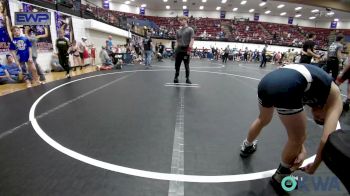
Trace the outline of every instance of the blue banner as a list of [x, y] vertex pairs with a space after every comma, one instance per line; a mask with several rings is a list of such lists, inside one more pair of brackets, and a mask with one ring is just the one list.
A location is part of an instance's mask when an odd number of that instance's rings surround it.
[[0, 18], [0, 54], [8, 52], [9, 44], [11, 40], [11, 17], [9, 8], [9, 4], [7, 0], [3, 0], [5, 1], [0, 1], [2, 8], [1, 12], [2, 16]]
[[293, 24], [294, 18], [293, 17], [289, 17], [288, 20], [288, 24]]
[[257, 13], [255, 13], [254, 16], [254, 21], [259, 21], [259, 19], [260, 15]]
[[220, 17], [221, 19], [225, 19], [226, 13], [226, 11], [221, 11], [220, 13]]
[[[52, 39], [51, 37], [50, 26], [46, 25], [24, 25], [24, 32], [28, 37], [33, 36], [34, 36], [38, 39], [37, 42], [37, 47], [38, 51], [45, 52], [54, 50], [53, 49]], [[22, 8], [23, 12], [35, 13], [42, 12], [48, 12], [48, 10], [47, 9], [24, 3], [22, 4], [23, 10]], [[51, 13], [49, 13], [50, 15], [51, 17]]]
[[187, 9], [183, 9], [183, 15], [188, 17], [189, 15], [189, 10]]
[[109, 9], [110, 8], [109, 4], [109, 0], [102, 0], [102, 7], [105, 9]]
[[140, 10], [140, 15], [144, 16], [145, 14], [145, 7], [141, 7]]
[[15, 12], [15, 25], [51, 25], [51, 13], [47, 12]]
[[330, 28], [335, 29], [337, 28], [337, 21], [332, 21], [330, 27]]
[[71, 43], [74, 39], [74, 35], [72, 21], [72, 17], [61, 13], [59, 12], [55, 12], [56, 27], [57, 35], [58, 36], [59, 29], [64, 31], [64, 35]]

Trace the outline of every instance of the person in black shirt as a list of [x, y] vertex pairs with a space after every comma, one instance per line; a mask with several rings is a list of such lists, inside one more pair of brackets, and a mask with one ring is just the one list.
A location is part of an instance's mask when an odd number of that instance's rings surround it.
[[320, 56], [314, 53], [315, 42], [314, 41], [316, 37], [317, 36], [313, 33], [310, 33], [308, 36], [308, 40], [305, 41], [303, 45], [302, 53], [300, 61], [300, 63], [303, 63], [310, 64], [313, 57], [316, 58], [320, 58]]
[[159, 52], [162, 56], [163, 55], [165, 47], [162, 43], [163, 42], [160, 42], [159, 47]]
[[190, 57], [194, 41], [194, 30], [190, 27], [188, 25], [188, 17], [184, 16], [180, 16], [182, 17], [179, 17], [179, 21], [182, 27], [182, 28], [177, 31], [176, 35], [177, 43], [176, 41], [175, 60], [175, 72], [174, 83], [179, 83], [178, 77], [180, 72], [180, 67], [183, 60], [185, 62], [184, 63], [186, 71], [186, 82], [187, 84], [191, 84], [191, 82], [189, 78], [190, 72], [189, 64], [190, 62]]
[[64, 32], [65, 31], [61, 30], [59, 32], [59, 37], [56, 41], [56, 48], [58, 52], [58, 56], [60, 65], [65, 69], [66, 73], [66, 77], [70, 78], [71, 77], [70, 73], [69, 58], [68, 50], [70, 46], [70, 44], [67, 38], [64, 37]]
[[145, 58], [145, 66], [147, 70], [150, 66], [151, 67], [152, 51], [153, 44], [152, 46], [152, 40], [150, 36], [150, 32], [146, 31], [146, 35], [143, 41], [144, 52]]
[[267, 58], [266, 57], [266, 53], [268, 45], [266, 43], [265, 46], [262, 51], [262, 60], [260, 66], [260, 68], [265, 67], [266, 67]]
[[323, 125], [323, 132], [316, 156], [315, 160], [302, 169], [309, 174], [313, 174], [322, 161], [322, 152], [329, 134], [336, 130], [338, 120], [342, 111], [342, 102], [339, 89], [330, 76], [320, 68], [316, 66], [305, 64], [290, 64], [269, 73], [260, 81], [258, 88], [258, 96], [260, 113], [256, 120], [251, 124], [247, 137], [243, 142], [240, 156], [247, 157], [256, 151], [257, 147], [256, 139], [264, 127], [268, 125], [273, 116], [275, 107], [280, 119], [286, 130], [288, 137], [287, 143], [283, 148], [281, 162], [276, 172], [272, 177], [271, 182], [274, 188], [280, 191], [281, 185], [281, 180], [296, 170], [301, 166], [306, 155], [306, 151], [304, 144], [306, 137], [306, 128], [307, 116], [304, 110], [304, 105], [308, 105], [311, 109], [314, 120], [318, 124]]

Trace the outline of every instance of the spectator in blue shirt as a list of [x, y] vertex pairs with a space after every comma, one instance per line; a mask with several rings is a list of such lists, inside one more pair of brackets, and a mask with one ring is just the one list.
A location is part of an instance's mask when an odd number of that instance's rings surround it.
[[[15, 60], [16, 63], [21, 66], [24, 75], [31, 81], [33, 81], [33, 77], [31, 76], [34, 76], [34, 81], [37, 82], [38, 80], [37, 72], [32, 58], [32, 51], [31, 49], [32, 45], [28, 38], [26, 36], [22, 36], [20, 28], [14, 25], [11, 29], [13, 34], [13, 39], [11, 43], [10, 44], [10, 51], [13, 57], [16, 57]], [[32, 87], [30, 86], [32, 85], [27, 83], [27, 87]]]
[[13, 80], [17, 82], [22, 82], [24, 81], [28, 84], [26, 85], [30, 85], [30, 81], [26, 75], [23, 75], [22, 69], [19, 65], [15, 63], [15, 59], [14, 58], [11, 54], [7, 54], [6, 56], [7, 62], [6, 69], [8, 72], [10, 76]]
[[0, 64], [0, 85], [5, 84], [10, 82], [14, 82], [13, 81], [8, 72], [6, 69], [6, 66], [4, 66]]

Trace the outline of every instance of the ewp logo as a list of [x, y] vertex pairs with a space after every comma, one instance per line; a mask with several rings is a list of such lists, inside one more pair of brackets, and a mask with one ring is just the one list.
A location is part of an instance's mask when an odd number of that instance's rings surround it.
[[341, 191], [341, 189], [340, 180], [335, 176], [327, 176], [323, 177], [319, 176], [310, 176], [298, 177], [288, 176], [282, 179], [281, 185], [284, 190], [288, 192], [292, 191], [296, 189], [299, 191], [306, 192], [314, 191], [317, 192], [328, 192]]
[[15, 24], [18, 25], [50, 25], [51, 23], [51, 13], [47, 12], [16, 12], [15, 15]]

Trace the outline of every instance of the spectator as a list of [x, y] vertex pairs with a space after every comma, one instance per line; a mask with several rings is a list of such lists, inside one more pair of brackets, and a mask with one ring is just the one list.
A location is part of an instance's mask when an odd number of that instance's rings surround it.
[[101, 60], [101, 63], [102, 65], [96, 69], [100, 70], [108, 70], [113, 68], [113, 64], [111, 59], [110, 56], [109, 56], [105, 46], [102, 46], [102, 50], [100, 51], [99, 56]]
[[303, 47], [302, 53], [300, 61], [300, 63], [305, 63], [310, 64], [313, 57], [316, 58], [320, 58], [320, 56], [315, 53], [314, 50], [315, 44], [316, 34], [312, 33], [311, 32], [308, 36], [308, 40], [304, 42]]
[[[10, 51], [13, 57], [16, 57], [15, 60], [16, 63], [21, 66], [23, 72], [30, 81], [33, 81], [32, 75], [33, 77], [34, 75], [34, 82], [38, 81], [37, 73], [32, 57], [32, 51], [31, 47], [32, 47], [31, 43], [27, 37], [21, 35], [21, 30], [19, 27], [15, 26], [11, 28], [13, 35], [13, 39], [11, 43], [10, 44]], [[27, 88], [31, 87], [31, 83], [27, 83]]]
[[88, 14], [93, 15], [93, 12], [91, 6], [88, 4], [87, 3], [86, 12]]
[[73, 69], [75, 72], [76, 68], [77, 67], [78, 67], [82, 68], [83, 66], [81, 58], [80, 53], [79, 47], [76, 41], [77, 40], [73, 40], [73, 41], [70, 47], [69, 48], [68, 53], [73, 55], [73, 59], [74, 67]]
[[51, 64], [51, 71], [54, 72], [59, 72], [64, 71], [64, 70], [60, 64], [59, 65], [59, 60], [57, 55], [58, 54], [54, 53], [52, 55], [50, 66]]
[[92, 43], [91, 50], [91, 54], [90, 52], [91, 56], [91, 64], [94, 65], [95, 65], [96, 51], [96, 49]]
[[9, 74], [13, 81], [17, 82], [21, 82], [25, 81], [27, 83], [25, 84], [30, 84], [30, 80], [26, 77], [23, 76], [22, 68], [17, 64], [15, 62], [14, 58], [11, 54], [7, 54], [6, 56], [7, 62], [6, 68]]
[[11, 77], [9, 73], [6, 68], [6, 66], [0, 64], [0, 85], [5, 84], [11, 82], [15, 81], [11, 78]]
[[48, 35], [48, 30], [46, 26], [45, 29], [45, 34], [41, 35], [36, 35], [36, 33], [32, 30], [34, 29], [26, 29], [26, 34], [28, 37], [28, 38], [32, 45], [32, 56], [33, 62], [35, 65], [37, 72], [38, 75], [41, 83], [45, 83], [46, 79], [44, 74], [41, 68], [37, 62], [38, 52], [37, 44], [39, 39], [42, 38], [46, 38]]
[[108, 53], [109, 54], [113, 53], [113, 48], [112, 35], [109, 35], [108, 38], [108, 40], [106, 40], [106, 47], [105, 47]]
[[85, 67], [85, 58], [87, 58], [86, 54], [87, 50], [87, 38], [85, 37], [80, 38], [83, 40], [78, 44], [79, 52], [81, 60], [81, 66], [82, 64], [81, 68], [81, 70], [84, 65]]
[[151, 67], [152, 54], [152, 50], [153, 46], [151, 37], [150, 36], [150, 32], [146, 32], [146, 35], [143, 41], [144, 54], [145, 62], [145, 67], [147, 70], [150, 66]]

